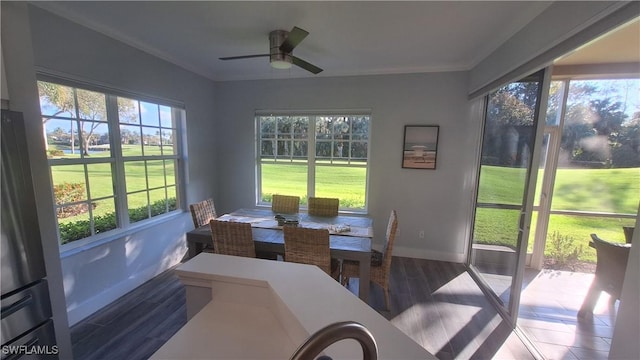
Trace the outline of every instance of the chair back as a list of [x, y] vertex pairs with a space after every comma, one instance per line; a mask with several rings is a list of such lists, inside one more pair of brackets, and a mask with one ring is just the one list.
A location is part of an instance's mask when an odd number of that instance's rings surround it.
[[284, 261], [291, 262], [315, 265], [319, 267], [328, 274], [331, 275], [331, 261], [330, 250], [329, 233], [327, 229], [313, 229], [291, 226], [283, 226], [284, 236], [284, 244], [285, 250]]
[[285, 213], [290, 214], [299, 213], [300, 196], [296, 196], [282, 195], [274, 194], [272, 197], [272, 211], [278, 213]]
[[331, 217], [338, 216], [339, 203], [339, 199], [335, 198], [328, 198], [312, 197], [308, 197], [308, 215]]
[[255, 246], [252, 235], [251, 223], [220, 221], [215, 219], [210, 221], [210, 225], [215, 253], [220, 254], [248, 257], [256, 257]]
[[214, 205], [213, 199], [210, 198], [194, 204], [190, 204], [189, 207], [191, 212], [192, 218], [195, 228], [198, 228], [207, 224], [213, 219], [217, 217], [216, 211]]
[[596, 280], [601, 284], [602, 288], [616, 298], [619, 298], [621, 291], [631, 246], [630, 244], [614, 243], [601, 239], [595, 234], [591, 234], [592, 241], [592, 245], [596, 250], [597, 262], [595, 274]]
[[383, 250], [383, 254], [382, 267], [383, 267], [387, 277], [389, 276], [389, 272], [391, 264], [393, 248], [396, 236], [398, 225], [397, 214], [396, 210], [392, 210], [389, 218], [388, 225], [386, 230], [385, 239]]

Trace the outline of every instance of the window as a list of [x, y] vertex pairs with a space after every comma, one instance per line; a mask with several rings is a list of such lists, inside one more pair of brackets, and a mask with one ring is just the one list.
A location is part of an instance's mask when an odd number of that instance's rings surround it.
[[177, 141], [179, 137], [179, 125], [184, 116], [184, 111], [175, 107], [43, 81], [38, 81], [40, 103], [48, 162], [50, 167], [57, 219], [61, 245], [83, 239], [95, 237], [112, 230], [128, 228], [132, 224], [179, 209], [179, 176], [178, 165], [180, 153]]
[[344, 210], [367, 211], [367, 184], [370, 114], [275, 114], [269, 113], [256, 115], [258, 134], [258, 192], [258, 204], [269, 204], [273, 194], [297, 195], [301, 197], [301, 202], [304, 206], [309, 196], [340, 198], [340, 208]]

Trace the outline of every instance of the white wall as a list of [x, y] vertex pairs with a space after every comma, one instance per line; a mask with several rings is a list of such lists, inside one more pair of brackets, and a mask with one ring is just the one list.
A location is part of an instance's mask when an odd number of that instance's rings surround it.
[[[220, 180], [219, 210], [226, 211], [255, 205], [255, 146], [254, 113], [256, 109], [296, 109], [300, 110], [371, 109], [372, 116], [370, 150], [369, 212], [374, 218], [375, 233], [382, 237], [391, 208], [398, 211], [399, 229], [394, 255], [456, 261], [463, 261], [471, 210], [480, 123], [469, 119], [469, 103], [466, 98], [466, 72], [451, 72], [447, 73], [253, 81], [216, 83], [217, 141], [221, 149], [218, 160], [219, 172], [225, 174]], [[401, 169], [404, 126], [408, 124], [427, 124], [440, 125], [440, 132], [436, 170]], [[418, 237], [419, 230], [424, 230], [426, 235], [423, 240]], [[377, 237], [375, 242], [380, 243], [382, 238]]]
[[[30, 29], [31, 37], [5, 28], [5, 20], [2, 24], [3, 55], [6, 61], [6, 72], [13, 75], [18, 70], [25, 75], [12, 81], [9, 75], [8, 84], [12, 105], [21, 101], [26, 104], [22, 110], [30, 123], [28, 131], [39, 161], [33, 173], [39, 180], [36, 186], [36, 194], [40, 200], [38, 211], [43, 231], [48, 234], [43, 241], [51, 257], [56, 258], [61, 270], [53, 280], [60, 289], [63, 282], [69, 325], [73, 324], [178, 262], [186, 252], [184, 233], [193, 227], [188, 210], [164, 223], [149, 226], [93, 248], [78, 249], [59, 255], [55, 230], [55, 216], [39, 116], [37, 92], [35, 85], [35, 69], [131, 92], [178, 101], [185, 104], [187, 119], [188, 154], [190, 162], [209, 166], [192, 166], [187, 169], [186, 204], [210, 196], [215, 196], [216, 179], [214, 170], [216, 147], [211, 135], [214, 127], [213, 86], [209, 80], [37, 8], [23, 3], [15, 6], [28, 10], [28, 16], [20, 19], [22, 26]], [[19, 48], [33, 51], [32, 63], [12, 61]], [[6, 13], [3, 1], [3, 21]], [[22, 91], [23, 86], [30, 91]]]

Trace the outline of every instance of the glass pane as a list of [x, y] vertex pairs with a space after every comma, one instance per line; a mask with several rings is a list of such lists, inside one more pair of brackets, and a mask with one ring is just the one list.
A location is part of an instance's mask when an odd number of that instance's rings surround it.
[[356, 159], [367, 159], [367, 151], [368, 143], [364, 142], [355, 142], [351, 143], [351, 158]]
[[287, 116], [285, 117], [277, 117], [277, 132], [280, 134], [291, 134], [292, 132], [293, 119]]
[[165, 165], [165, 169], [166, 183], [168, 185], [175, 185], [177, 182], [176, 176], [177, 160], [166, 160], [164, 161]]
[[262, 141], [261, 142], [261, 154], [263, 157], [266, 156], [271, 157], [275, 155], [274, 151], [275, 145], [275, 141], [269, 140], [264, 140]]
[[306, 203], [307, 191], [307, 174], [308, 168], [307, 164], [292, 163], [282, 164], [268, 164], [262, 163], [261, 166], [261, 201], [266, 202], [271, 202], [271, 196], [274, 194], [282, 194], [300, 196], [302, 203]]
[[369, 127], [369, 116], [361, 116], [357, 117], [355, 116], [350, 117], [351, 121], [351, 126], [354, 140], [364, 140], [368, 139]]
[[80, 164], [81, 165], [61, 165], [51, 166], [51, 172], [55, 201], [58, 205], [87, 200], [87, 191], [85, 181], [84, 166]]
[[117, 101], [118, 105], [119, 123], [136, 124], [140, 124], [140, 116], [138, 106], [138, 102], [135, 100], [124, 98], [118, 97]]
[[101, 200], [94, 203], [95, 206], [93, 212], [95, 232], [97, 234], [103, 233], [110, 230], [117, 228], [117, 222], [115, 212], [115, 206], [113, 197], [108, 199]]
[[276, 127], [275, 122], [275, 118], [273, 117], [260, 117], [260, 128], [262, 136], [263, 137], [264, 137], [268, 134], [274, 134], [275, 132]]
[[167, 128], [176, 128], [176, 126], [173, 121], [172, 112], [172, 108], [167, 106], [160, 105], [159, 107], [160, 115], [160, 123], [162, 127]]
[[60, 239], [61, 245], [91, 236], [91, 225], [89, 219], [89, 214], [87, 211], [74, 216], [67, 216], [63, 214], [71, 214], [76, 212], [76, 206], [69, 207], [57, 208], [58, 220], [58, 224], [60, 232]]
[[106, 98], [105, 94], [81, 89], [77, 89], [77, 97], [79, 113], [79, 118], [84, 119], [98, 121], [106, 121], [107, 117], [106, 112]]
[[343, 167], [337, 166], [316, 166], [315, 193], [317, 197], [331, 197], [340, 199], [340, 208], [365, 209], [366, 168]]
[[637, 95], [640, 91], [640, 79], [624, 79], [622, 80], [586, 80], [570, 82], [565, 121], [563, 127], [552, 206], [552, 210], [574, 210], [630, 214], [636, 214], [640, 194], [640, 114], [637, 110], [640, 99]]
[[142, 138], [139, 126], [133, 126], [121, 125], [120, 128], [121, 137], [122, 151], [123, 156], [142, 156]]
[[176, 154], [176, 144], [174, 140], [176, 136], [175, 131], [176, 130], [162, 129], [161, 133], [162, 151], [162, 155], [171, 155]]
[[290, 141], [284, 141], [279, 140], [277, 143], [278, 147], [277, 151], [277, 155], [280, 157], [288, 157], [291, 153], [292, 142]]
[[316, 142], [316, 157], [321, 158], [330, 158], [332, 153], [332, 142], [324, 141], [320, 141]]
[[552, 81], [550, 86], [547, 107], [546, 121], [546, 125], [553, 126], [558, 126], [560, 121], [561, 110], [562, 102], [562, 98], [564, 94], [565, 81]]
[[147, 161], [148, 188], [152, 188], [163, 187], [165, 186], [164, 161], [163, 160], [157, 160], [153, 161]]
[[78, 137], [77, 122], [73, 120], [64, 120], [53, 118], [43, 118], [45, 128], [47, 144], [46, 145], [48, 158], [76, 158], [80, 157], [79, 141]]
[[293, 141], [293, 153], [294, 157], [301, 157], [306, 159], [307, 157], [308, 145], [307, 141]]
[[293, 117], [293, 126], [294, 138], [299, 139], [304, 139], [308, 138], [308, 133], [309, 121], [308, 117]]
[[143, 220], [149, 218], [149, 214], [147, 193], [148, 192], [144, 191], [139, 193], [130, 194], [127, 196], [129, 211], [129, 221], [132, 223]]
[[44, 116], [52, 116], [72, 118], [76, 117], [74, 93], [73, 88], [46, 82], [38, 81], [38, 86], [41, 114]]
[[519, 237], [520, 210], [477, 208], [474, 229], [472, 260], [474, 266], [483, 276], [493, 291], [505, 305], [509, 303], [510, 289], [512, 282], [512, 277], [516, 270], [517, 250], [517, 244]]
[[101, 164], [88, 164], [87, 167], [90, 189], [90, 195], [91, 199], [95, 199], [105, 197], [112, 197], [114, 193], [113, 185], [114, 187], [114, 182], [112, 178], [111, 163], [103, 163]]
[[330, 139], [332, 135], [332, 117], [317, 116], [316, 119], [316, 139]]
[[333, 139], [348, 140], [350, 139], [350, 125], [348, 119], [344, 117], [337, 117], [333, 122]]
[[145, 168], [145, 161], [130, 161], [124, 163], [125, 176], [126, 188], [128, 193], [147, 189], [147, 182]]
[[140, 102], [140, 108], [142, 123], [144, 125], [159, 126], [159, 121], [160, 117], [158, 105], [150, 103], [144, 102]]
[[177, 209], [177, 201], [176, 188], [175, 186], [171, 186], [167, 188], [168, 206], [168, 211], [172, 211]]
[[109, 141], [109, 129], [108, 124], [100, 122], [86, 121], [80, 121], [80, 125], [82, 130], [82, 143], [83, 149], [82, 153], [83, 157], [110, 157], [111, 155]]
[[150, 200], [151, 206], [151, 216], [156, 216], [167, 212], [167, 206], [166, 193], [164, 188], [158, 189], [149, 191]]
[[147, 156], [161, 155], [161, 149], [160, 128], [155, 128], [143, 126], [142, 129], [143, 135], [144, 155]]

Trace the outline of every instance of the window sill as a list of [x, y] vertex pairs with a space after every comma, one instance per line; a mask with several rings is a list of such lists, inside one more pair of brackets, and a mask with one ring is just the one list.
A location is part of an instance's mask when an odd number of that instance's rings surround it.
[[176, 210], [164, 215], [155, 217], [146, 221], [133, 225], [126, 229], [122, 229], [110, 231], [101, 235], [97, 235], [89, 238], [79, 240], [60, 246], [60, 254], [61, 260], [95, 248], [130, 235], [158, 225], [177, 218], [188, 212], [181, 210]]

